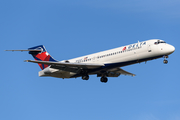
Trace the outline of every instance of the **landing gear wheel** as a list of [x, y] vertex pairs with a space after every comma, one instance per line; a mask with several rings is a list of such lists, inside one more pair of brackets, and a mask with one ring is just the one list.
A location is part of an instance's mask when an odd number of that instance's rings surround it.
[[100, 81], [104, 83], [106, 83], [108, 80], [108, 78], [106, 77], [101, 77]]
[[168, 63], [168, 60], [166, 60], [168, 57], [168, 55], [166, 55], [165, 54], [163, 63], [166, 64]]
[[166, 64], [169, 62], [166, 60], [164, 60], [163, 63]]
[[85, 75], [83, 76], [82, 77], [83, 80], [88, 80], [89, 79], [89, 75]]

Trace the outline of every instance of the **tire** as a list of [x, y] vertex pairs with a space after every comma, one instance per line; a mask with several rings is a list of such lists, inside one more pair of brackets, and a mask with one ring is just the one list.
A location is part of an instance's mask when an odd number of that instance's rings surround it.
[[163, 63], [166, 64], [169, 62], [166, 60], [164, 60]]
[[100, 81], [104, 83], [107, 83], [108, 79], [107, 77], [101, 77]]

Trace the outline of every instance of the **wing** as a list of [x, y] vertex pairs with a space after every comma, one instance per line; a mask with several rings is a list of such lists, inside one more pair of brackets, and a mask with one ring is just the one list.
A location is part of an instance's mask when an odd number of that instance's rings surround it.
[[[78, 73], [81, 71], [79, 70], [86, 69], [94, 69], [105, 66], [104, 64], [94, 63], [72, 63], [58, 62], [42, 61], [35, 61], [31, 60], [27, 60], [24, 62], [29, 62], [43, 64], [50, 65], [50, 68], [53, 68], [63, 70], [65, 71]], [[122, 74], [123, 75], [135, 76], [135, 74], [133, 74], [124, 70], [120, 68], [116, 68], [112, 69], [106, 70], [106, 76], [109, 77], [117, 77]], [[94, 74], [97, 74], [98, 77], [102, 76], [105, 73], [103, 73], [99, 72]]]
[[25, 60], [25, 62], [29, 62], [38, 63], [42, 64], [51, 65], [51, 68], [56, 68], [56, 70], [59, 66], [59, 68], [63, 67], [74, 68], [80, 68], [89, 69], [96, 68], [104, 66], [104, 64], [99, 64], [95, 63], [97, 64], [91, 63], [72, 63], [58, 62], [43, 61], [37, 61], [29, 60]]
[[119, 73], [123, 75], [136, 76], [135, 74], [128, 72], [120, 68], [114, 68], [116, 69], [111, 69], [110, 72], [112, 72]]
[[[106, 72], [106, 76], [109, 77], [117, 77], [122, 74], [123, 75], [135, 76], [135, 74], [133, 74], [124, 70], [120, 68], [115, 68], [113, 69], [107, 70]], [[100, 77], [104, 74], [99, 73], [101, 74], [98, 74], [97, 73], [98, 77]]]

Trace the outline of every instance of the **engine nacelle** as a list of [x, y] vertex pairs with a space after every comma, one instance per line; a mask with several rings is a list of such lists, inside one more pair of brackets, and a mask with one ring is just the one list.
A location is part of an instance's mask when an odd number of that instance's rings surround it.
[[46, 68], [39, 72], [39, 76], [48, 76], [57, 71], [59, 71], [57, 69], [46, 67], [48, 68]]

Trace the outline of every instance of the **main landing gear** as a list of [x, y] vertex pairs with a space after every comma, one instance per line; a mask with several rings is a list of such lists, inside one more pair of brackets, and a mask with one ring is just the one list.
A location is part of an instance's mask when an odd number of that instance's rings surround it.
[[[103, 76], [102, 76], [100, 80], [101, 82], [106, 83], [107, 83], [108, 79], [107, 77]], [[82, 78], [84, 80], [88, 80], [89, 79], [89, 75], [83, 75]]]
[[168, 60], [166, 60], [168, 57], [168, 55], [166, 55], [165, 54], [163, 63], [166, 64], [168, 63]]
[[102, 76], [100, 80], [101, 82], [106, 83], [108, 80], [108, 78], [104, 76]]
[[89, 79], [89, 75], [83, 75], [82, 78], [84, 80], [88, 80]]
[[89, 80], [88, 70], [87, 72], [87, 70], [83, 70], [81, 71], [82, 77], [82, 79], [85, 80]]

